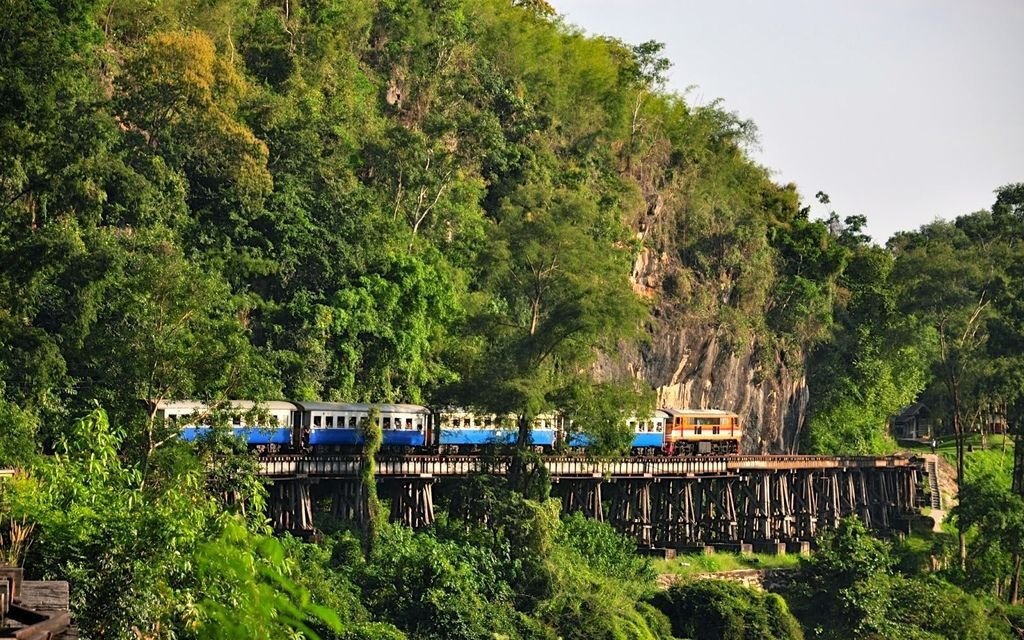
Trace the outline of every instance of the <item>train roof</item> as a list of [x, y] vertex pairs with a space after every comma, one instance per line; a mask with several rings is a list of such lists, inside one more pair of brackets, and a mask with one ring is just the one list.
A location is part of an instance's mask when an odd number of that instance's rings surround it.
[[[247, 411], [257, 407], [272, 411], [279, 410], [295, 411], [298, 407], [293, 402], [277, 400], [264, 401], [238, 400], [230, 400], [214, 404], [218, 406], [223, 404], [225, 409]], [[157, 409], [168, 411], [195, 411], [208, 409], [211, 404], [196, 400], [163, 400], [157, 403]]]
[[430, 411], [422, 405], [394, 403], [344, 403], [311, 401], [307, 402], [303, 401], [295, 403], [303, 410], [308, 411], [343, 412], [368, 412], [372, 406], [382, 412], [393, 413], [422, 413]]

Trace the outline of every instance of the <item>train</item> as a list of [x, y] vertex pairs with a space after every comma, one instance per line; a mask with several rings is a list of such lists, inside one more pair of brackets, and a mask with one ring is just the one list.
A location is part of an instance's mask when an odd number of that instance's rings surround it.
[[[265, 401], [233, 400], [213, 408], [199, 400], [158, 401], [151, 405], [155, 418], [177, 428], [183, 440], [195, 441], [213, 429], [214, 415], [220, 413], [234, 435], [252, 447], [268, 451], [357, 453], [364, 444], [360, 425], [374, 413], [382, 431], [382, 451], [398, 453], [476, 453], [489, 446], [514, 445], [518, 435], [518, 418], [514, 415], [500, 415], [461, 408], [432, 409], [417, 404], [312, 402], [302, 401]], [[661, 408], [644, 417], [630, 416], [626, 422], [633, 432], [632, 454], [654, 456], [739, 455], [743, 424], [736, 413], [722, 410]], [[592, 442], [588, 436], [573, 429], [571, 421], [557, 411], [537, 415], [532, 425], [530, 445], [539, 451], [585, 451]]]

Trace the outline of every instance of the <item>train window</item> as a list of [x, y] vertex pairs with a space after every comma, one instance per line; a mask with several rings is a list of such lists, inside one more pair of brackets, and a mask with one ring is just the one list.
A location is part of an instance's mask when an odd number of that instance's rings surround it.
[[321, 415], [314, 415], [313, 418], [313, 426], [316, 427], [320, 427], [322, 424], [322, 419]]
[[657, 432], [662, 432], [663, 430], [663, 424], [660, 420], [655, 424], [655, 428]]
[[383, 428], [386, 429], [390, 429], [391, 427], [391, 418], [389, 417], [384, 417], [383, 420]]
[[358, 420], [356, 416], [352, 415], [350, 416], [349, 417], [348, 424], [349, 428], [354, 429], [358, 427]]
[[701, 434], [703, 425], [698, 421], [694, 426], [693, 430], [694, 434]]
[[236, 415], [232, 417], [232, 422], [233, 426], [237, 426], [235, 427], [241, 426], [241, 416]]
[[326, 428], [333, 428], [334, 426], [334, 416], [332, 415], [327, 415], [325, 421], [326, 419], [325, 424]]
[[628, 423], [629, 428], [634, 431], [636, 430], [637, 423], [635, 420], [631, 420]]
[[484, 422], [484, 426], [488, 427], [492, 427], [493, 423], [493, 418], [489, 416], [485, 418]]
[[712, 432], [715, 436], [716, 435], [720, 434], [720, 424], [716, 424], [712, 425]]
[[451, 422], [453, 427], [456, 428], [460, 428], [461, 424], [461, 422], [460, 418], [452, 418]]

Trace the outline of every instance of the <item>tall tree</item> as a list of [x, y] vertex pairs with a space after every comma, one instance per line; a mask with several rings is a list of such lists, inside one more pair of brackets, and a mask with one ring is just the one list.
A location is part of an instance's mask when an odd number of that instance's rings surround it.
[[477, 395], [483, 405], [499, 413], [514, 412], [519, 415], [519, 445], [528, 445], [533, 417], [551, 405], [556, 393], [595, 357], [597, 348], [638, 330], [644, 308], [628, 283], [629, 248], [614, 244], [622, 232], [616, 221], [605, 218], [595, 202], [569, 190], [544, 183], [526, 184], [503, 204], [495, 224], [494, 239], [486, 255], [485, 279], [490, 299], [475, 318], [473, 330], [486, 339], [465, 377], [472, 383], [465, 390]]

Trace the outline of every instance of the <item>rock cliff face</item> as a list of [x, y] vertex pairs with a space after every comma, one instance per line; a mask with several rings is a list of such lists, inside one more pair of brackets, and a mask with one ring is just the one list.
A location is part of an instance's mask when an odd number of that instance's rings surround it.
[[665, 295], [665, 284], [680, 267], [672, 257], [671, 246], [667, 252], [645, 247], [636, 260], [632, 278], [635, 289], [653, 303], [653, 316], [645, 341], [637, 345], [624, 345], [617, 356], [601, 358], [598, 368], [604, 377], [628, 376], [643, 380], [657, 390], [659, 405], [683, 408], [714, 408], [735, 411], [742, 417], [745, 427], [742, 449], [743, 453], [797, 453], [809, 396], [802, 356], [795, 358], [790, 354], [786, 361], [774, 350], [764, 347], [756, 336], [739, 340], [718, 323], [695, 316], [678, 297]]
[[602, 361], [601, 368], [629, 374], [645, 381], [657, 390], [659, 406], [695, 408], [717, 408], [735, 411], [743, 418], [745, 429], [742, 451], [746, 453], [797, 453], [808, 399], [808, 390], [803, 372], [776, 363], [777, 370], [767, 374], [755, 359], [757, 345], [749, 344], [737, 350], [723, 346], [724, 340], [719, 330], [711, 326], [692, 323], [681, 317], [657, 319], [652, 328], [649, 343], [636, 347], [626, 347], [617, 359]]

